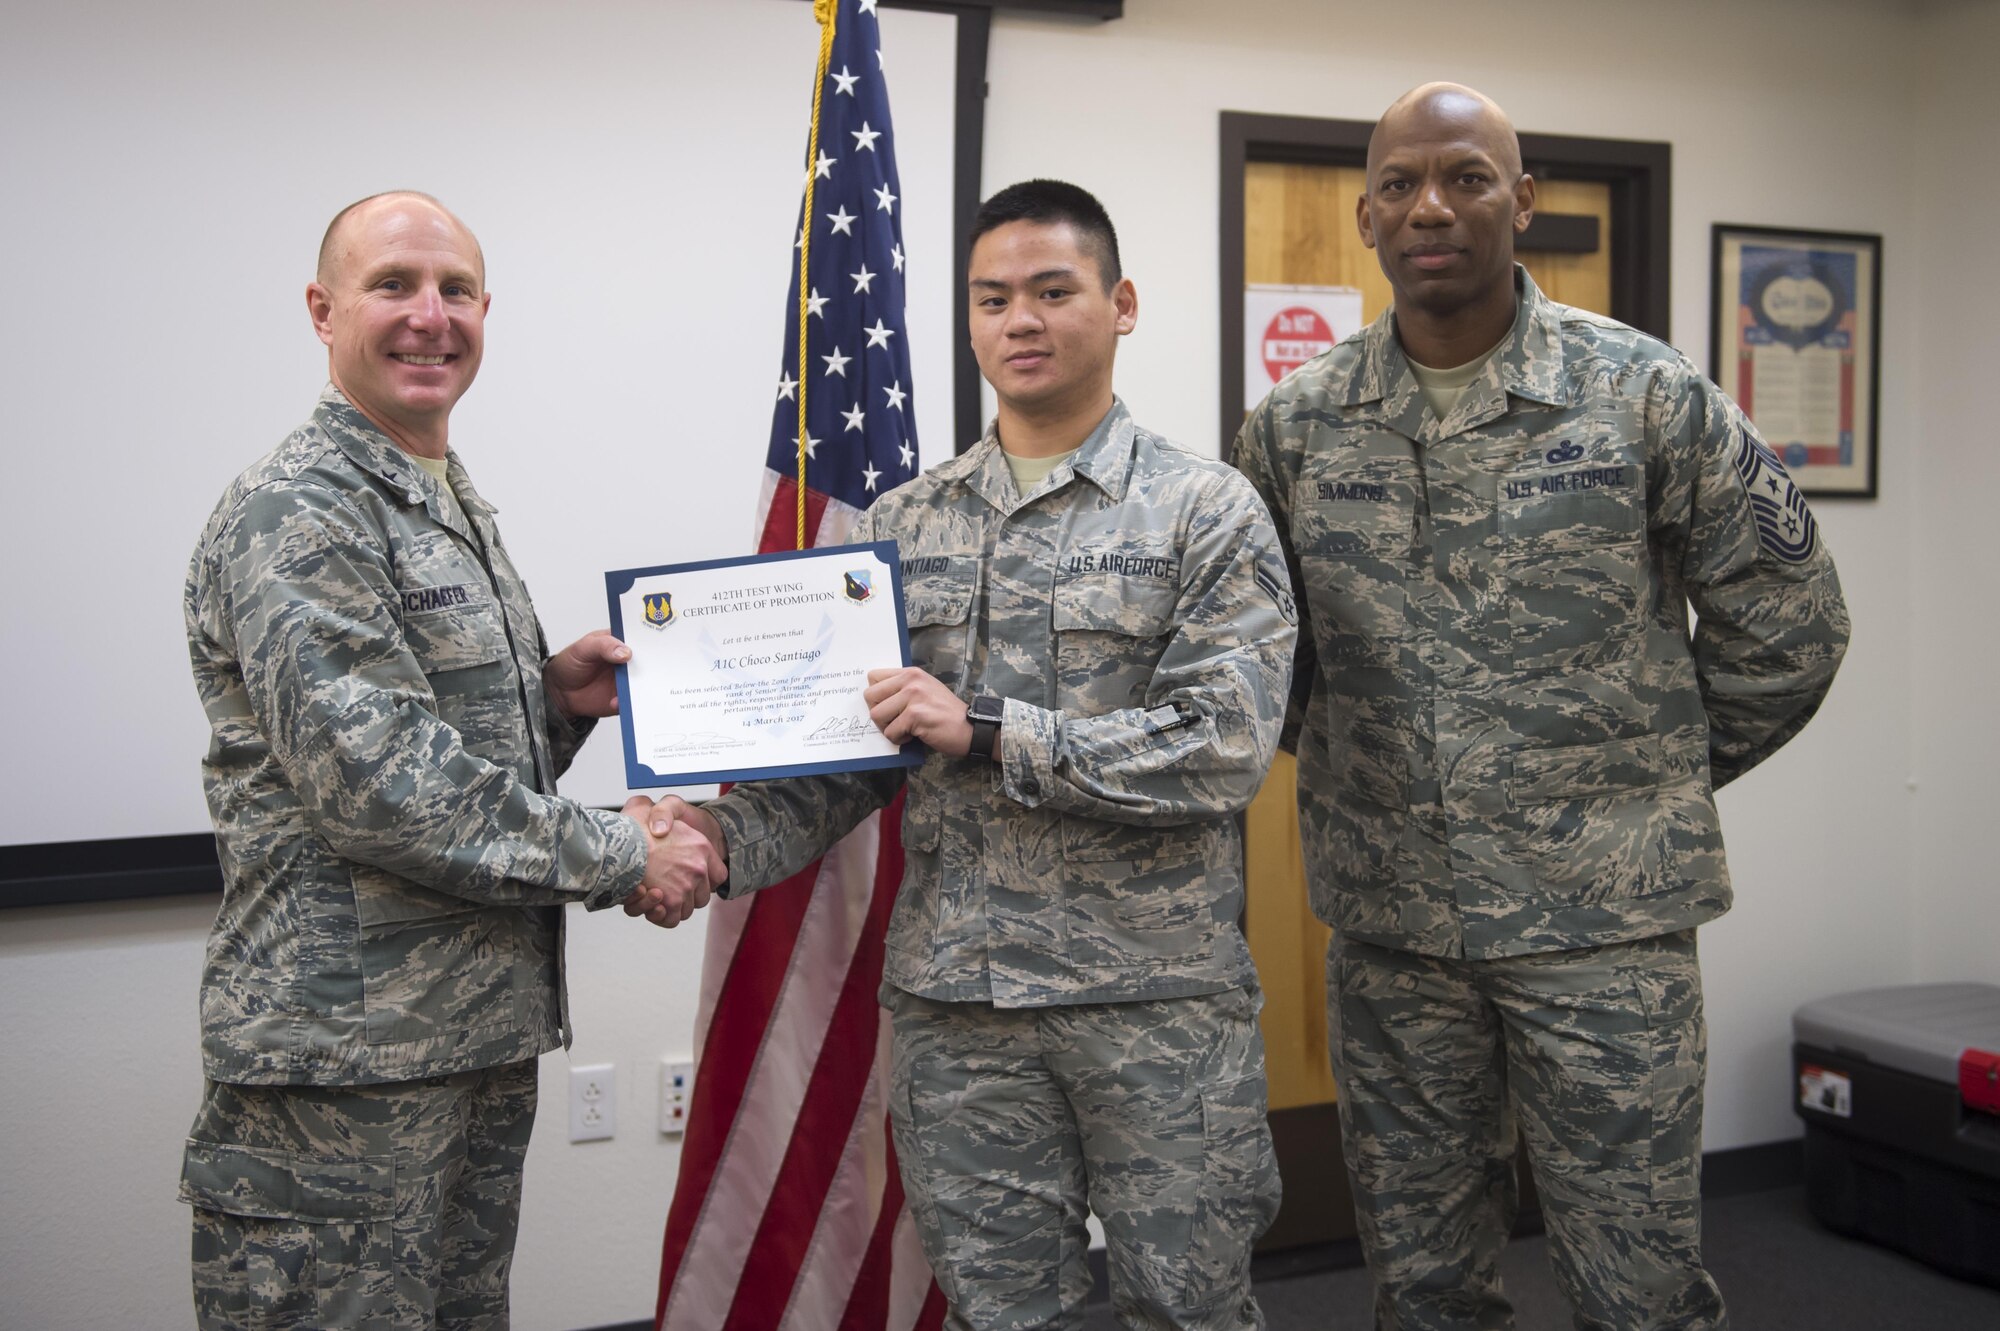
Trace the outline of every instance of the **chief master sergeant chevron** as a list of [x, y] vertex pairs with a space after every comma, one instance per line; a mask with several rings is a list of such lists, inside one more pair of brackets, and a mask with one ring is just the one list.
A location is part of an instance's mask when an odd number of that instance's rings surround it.
[[658, 837], [642, 797], [615, 815], [557, 797], [554, 783], [598, 718], [614, 710], [613, 665], [627, 649], [600, 631], [552, 656], [487, 506], [447, 442], [448, 414], [478, 372], [488, 302], [482, 253], [465, 226], [429, 197], [400, 191], [355, 203], [329, 225], [307, 301], [333, 380], [306, 423], [229, 487], [203, 532], [188, 575], [186, 616], [193, 670], [213, 735], [202, 769], [224, 876], [224, 897], [207, 946], [200, 1001], [205, 1090], [184, 1154], [181, 1196], [194, 1207], [193, 1288], [201, 1327], [458, 1329], [496, 1331], [508, 1324], [508, 1279], [536, 1088], [536, 1056], [569, 1037], [561, 958], [563, 902], [615, 905], [643, 885], [661, 890], [663, 922], [676, 922], [703, 900], [712, 852], [694, 832]]
[[1286, 739], [1298, 750], [1300, 815], [1313, 908], [1335, 931], [1327, 968], [1331, 1052], [1362, 1244], [1377, 1284], [1377, 1326], [1412, 1331], [1510, 1327], [1495, 1263], [1513, 1218], [1514, 1122], [1525, 1133], [1558, 1279], [1581, 1328], [1721, 1328], [1726, 1313], [1700, 1258], [1698, 1177], [1705, 1031], [1693, 930], [1731, 903], [1712, 790], [1767, 758], [1806, 724], [1830, 686], [1849, 628], [1834, 568], [1804, 501], [1742, 413], [1674, 349], [1621, 324], [1549, 301], [1512, 257], [1535, 200], [1511, 124], [1487, 98], [1452, 84], [1417, 88], [1386, 111], [1372, 135], [1359, 227], [1394, 289], [1393, 311], [1282, 381], [1246, 423], [1232, 455], [1273, 509], [1305, 618]]
[[1293, 648], [1295, 612], [1269, 515], [1240, 475], [1137, 426], [1111, 387], [1116, 343], [1137, 321], [1137, 293], [1121, 274], [1112, 224], [1094, 197], [1069, 184], [1033, 180], [996, 193], [975, 218], [969, 264], [972, 346], [998, 401], [997, 421], [978, 446], [886, 494], [865, 512], [852, 539], [900, 542], [914, 668], [873, 672], [866, 696], [886, 735], [923, 740], [932, 750], [921, 768], [741, 785], [687, 817], [727, 846], [730, 895], [779, 882], [818, 857], [908, 780], [903, 825], [905, 871], [888, 930], [883, 999], [892, 1012], [892, 1126], [911, 1211], [956, 1329], [1072, 1326], [1088, 1293], [1086, 1211], [1104, 1222], [1114, 1311], [1123, 1326], [1231, 1331], [1263, 1325], [1247, 1281], [1250, 1246], [1277, 1208], [1254, 972], [1237, 920], [1244, 901], [1238, 813], [1254, 796], [1276, 747]]

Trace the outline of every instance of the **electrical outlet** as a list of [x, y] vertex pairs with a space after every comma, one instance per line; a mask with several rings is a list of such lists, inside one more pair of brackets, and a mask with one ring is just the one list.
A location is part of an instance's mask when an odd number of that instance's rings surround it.
[[661, 1070], [660, 1115], [660, 1133], [670, 1135], [680, 1135], [685, 1131], [691, 1099], [695, 1064], [688, 1057], [669, 1057], [663, 1060]]
[[616, 1130], [615, 1064], [572, 1066], [570, 1080], [569, 1117], [569, 1140], [573, 1142], [613, 1138]]

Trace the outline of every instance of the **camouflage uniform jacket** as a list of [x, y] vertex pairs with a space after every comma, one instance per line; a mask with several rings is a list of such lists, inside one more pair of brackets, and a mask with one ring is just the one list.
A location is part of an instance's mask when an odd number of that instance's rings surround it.
[[1430, 414], [1399, 344], [1391, 312], [1284, 379], [1246, 422], [1233, 456], [1273, 510], [1305, 608], [1286, 742], [1299, 752], [1301, 823], [1315, 913], [1340, 930], [1376, 944], [1439, 956], [1494, 957], [1639, 939], [1690, 927], [1726, 911], [1731, 898], [1712, 790], [1769, 756], [1807, 723], [1830, 686], [1849, 628], [1833, 564], [1801, 496], [1739, 409], [1670, 346], [1613, 321], [1548, 301], [1521, 270], [1516, 326], [1443, 423]]
[[567, 723], [543, 697], [544, 635], [486, 506], [453, 455], [448, 476], [460, 505], [331, 387], [307, 423], [230, 485], [203, 532], [190, 568], [185, 607], [193, 672], [213, 732], [202, 770], [224, 878], [224, 898], [207, 946], [200, 1003], [205, 1074], [219, 1082], [339, 1085], [426, 1077], [525, 1059], [552, 1047], [564, 1027], [560, 902], [612, 905], [638, 883], [644, 868], [644, 839], [631, 820], [555, 797], [555, 783], [590, 727]]
[[820, 855], [908, 780], [902, 831], [906, 867], [887, 935], [886, 984], [929, 998], [1017, 1007], [1195, 995], [1248, 984], [1254, 971], [1237, 922], [1244, 900], [1238, 818], [1264, 778], [1282, 723], [1296, 619], [1275, 534], [1264, 507], [1236, 472], [1138, 429], [1118, 403], [1077, 452], [1023, 498], [1016, 490], [996, 436], [883, 496], [860, 518], [853, 540], [898, 540], [913, 661], [966, 699], [986, 691], [1006, 699], [999, 761], [934, 753], [918, 768], [741, 785], [708, 806], [726, 828], [732, 894], [780, 881]]

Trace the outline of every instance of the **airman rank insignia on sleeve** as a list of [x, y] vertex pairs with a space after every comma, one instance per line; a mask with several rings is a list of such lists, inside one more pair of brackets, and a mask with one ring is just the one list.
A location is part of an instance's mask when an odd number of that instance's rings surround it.
[[644, 622], [655, 629], [662, 629], [675, 620], [671, 599], [671, 593], [661, 592], [647, 595], [644, 599]]
[[1271, 596], [1281, 614], [1288, 624], [1296, 625], [1298, 621], [1295, 600], [1287, 583], [1289, 578], [1279, 578], [1269, 569], [1260, 564], [1254, 571], [1254, 579], [1258, 586]]
[[1747, 491], [1760, 543], [1765, 550], [1787, 563], [1802, 563], [1811, 558], [1816, 548], [1816, 523], [1803, 496], [1775, 454], [1746, 429], [1740, 434], [1735, 467]]

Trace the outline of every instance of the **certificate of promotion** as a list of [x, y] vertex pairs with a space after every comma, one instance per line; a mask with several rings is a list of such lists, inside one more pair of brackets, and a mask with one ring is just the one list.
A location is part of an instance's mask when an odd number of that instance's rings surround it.
[[920, 745], [894, 745], [872, 723], [863, 696], [869, 670], [908, 665], [909, 654], [896, 543], [886, 542], [609, 572], [605, 574], [612, 628], [633, 656], [617, 673], [628, 787], [643, 788], [915, 765], [923, 761]]

